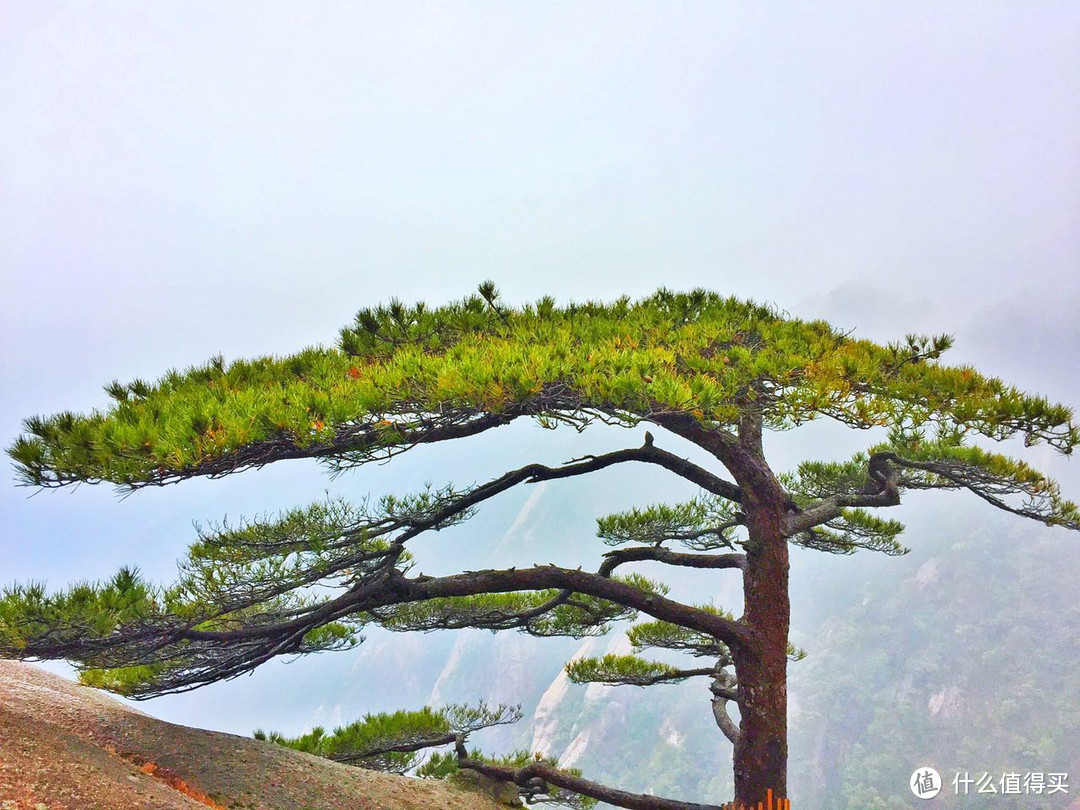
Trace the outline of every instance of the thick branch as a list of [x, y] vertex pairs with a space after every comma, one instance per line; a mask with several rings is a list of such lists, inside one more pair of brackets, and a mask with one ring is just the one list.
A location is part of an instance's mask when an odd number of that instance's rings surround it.
[[709, 428], [703, 425], [694, 417], [684, 413], [660, 412], [651, 416], [650, 420], [679, 436], [701, 447], [709, 452], [734, 473], [734, 468], [739, 465], [737, 455], [739, 448], [738, 438], [730, 432], [721, 428]]
[[758, 456], [763, 453], [763, 425], [761, 415], [744, 405], [745, 409], [739, 421], [738, 430], [739, 445], [749, 454]]
[[708, 427], [692, 415], [673, 413], [650, 415], [651, 420], [713, 454], [729, 471], [742, 491], [753, 497], [754, 504], [749, 504], [746, 499], [739, 500], [748, 515], [758, 507], [770, 503], [773, 507], [786, 505], [793, 506], [779, 485], [763, 456], [761, 448], [761, 421], [757, 414], [745, 414], [740, 423], [738, 436], [717, 426]]
[[[396, 572], [381, 574], [284, 622], [267, 615], [258, 623], [236, 629], [198, 630], [170, 619], [164, 626], [148, 621], [105, 638], [82, 638], [64, 653], [98, 669], [162, 663], [168, 667], [148, 683], [131, 688], [130, 697], [145, 698], [169, 692], [187, 691], [200, 685], [239, 676], [276, 656], [303, 651], [308, 633], [334, 622], [363, 619], [365, 613], [381, 608], [450, 597], [554, 589], [593, 596], [717, 639], [731, 648], [748, 644], [748, 630], [738, 621], [671, 600], [663, 596], [599, 574], [550, 566], [537, 566], [524, 569], [476, 571], [436, 578], [420, 576], [409, 579]], [[25, 656], [57, 657], [36, 643], [26, 647]]]
[[747, 641], [747, 631], [739, 622], [677, 602], [655, 593], [650, 593], [602, 575], [554, 566], [537, 566], [523, 569], [477, 571], [437, 578], [399, 579], [400, 596], [393, 603], [403, 603], [435, 598], [555, 588], [581, 593], [608, 600], [659, 619], [710, 635], [731, 646], [744, 645]]
[[520, 769], [486, 763], [468, 758], [463, 742], [459, 737], [456, 747], [459, 767], [473, 770], [498, 781], [514, 783], [527, 792], [535, 793], [544, 792], [545, 785], [552, 785], [588, 797], [630, 810], [721, 810], [720, 807], [680, 801], [653, 796], [631, 793], [606, 786], [560, 770], [540, 762], [533, 762]]
[[694, 554], [671, 551], [667, 549], [655, 547], [635, 547], [608, 552], [604, 555], [605, 560], [598, 572], [602, 575], [608, 575], [618, 566], [628, 562], [647, 561], [656, 561], [678, 566], [707, 569], [745, 569], [746, 557], [743, 553], [705, 554]]

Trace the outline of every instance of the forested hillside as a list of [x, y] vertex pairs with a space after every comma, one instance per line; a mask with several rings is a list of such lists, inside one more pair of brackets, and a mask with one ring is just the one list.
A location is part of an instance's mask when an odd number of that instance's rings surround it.
[[[909, 534], [912, 555], [875, 564], [856, 578], [837, 577], [820, 595], [833, 613], [816, 628], [803, 627], [802, 641], [812, 655], [792, 668], [793, 722], [792, 771], [801, 804], [826, 810], [873, 810], [916, 806], [906, 784], [915, 768], [928, 764], [943, 774], [949, 799], [965, 806], [1012, 808], [1070, 807], [1080, 792], [1080, 548], [1069, 535], [997, 517], [960, 512], [935, 525], [924, 523]], [[967, 798], [954, 796], [953, 778], [957, 773], [976, 779], [988, 772], [1001, 792], [1000, 777], [1007, 772], [1063, 772], [1071, 774], [1070, 795], [978, 795], [973, 784]]]

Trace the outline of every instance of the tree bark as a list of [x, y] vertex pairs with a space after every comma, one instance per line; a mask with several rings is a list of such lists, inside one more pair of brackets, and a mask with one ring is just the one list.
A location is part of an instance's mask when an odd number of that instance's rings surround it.
[[773, 487], [756, 487], [754, 494], [744, 506], [748, 516], [749, 539], [744, 580], [745, 610], [743, 620], [750, 636], [749, 642], [732, 648], [738, 686], [741, 721], [734, 752], [735, 799], [753, 807], [766, 800], [768, 791], [779, 797], [787, 797], [787, 702], [786, 679], [788, 634], [790, 621], [788, 544], [783, 530], [786, 516], [786, 497], [766, 467], [764, 477], [773, 479]]
[[774, 797], [787, 797], [787, 697], [786, 684], [787, 648], [790, 620], [789, 563], [786, 527], [791, 520], [793, 504], [764, 459], [761, 419], [749, 411], [740, 422], [736, 433], [707, 427], [684, 415], [663, 415], [653, 421], [712, 453], [729, 471], [740, 489], [740, 507], [745, 514], [748, 533], [744, 571], [744, 614], [740, 622], [747, 634], [746, 640], [729, 645], [735, 665], [741, 719], [738, 738], [734, 748], [735, 800], [753, 806], [767, 801], [770, 788]]

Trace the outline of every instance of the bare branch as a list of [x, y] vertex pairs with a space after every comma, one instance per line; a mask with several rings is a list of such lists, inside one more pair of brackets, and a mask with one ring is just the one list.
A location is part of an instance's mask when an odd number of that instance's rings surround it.
[[587, 456], [556, 469], [547, 468], [532, 481], [549, 480], [594, 471], [623, 461], [638, 461], [655, 464], [671, 471], [711, 493], [734, 502], [739, 502], [743, 495], [737, 485], [721, 478], [684, 458], [656, 447], [652, 441], [647, 441], [641, 447], [618, 451], [598, 456]]
[[718, 666], [714, 671], [714, 676], [709, 688], [712, 693], [712, 708], [715, 721], [718, 727], [728, 740], [734, 744], [738, 743], [740, 732], [738, 727], [727, 712], [727, 702], [738, 700], [734, 677]]

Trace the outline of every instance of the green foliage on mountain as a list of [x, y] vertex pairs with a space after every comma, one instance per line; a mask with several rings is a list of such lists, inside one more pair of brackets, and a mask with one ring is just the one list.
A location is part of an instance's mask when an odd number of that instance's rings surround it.
[[990, 772], [996, 783], [1005, 772], [1070, 772], [1073, 795], [1080, 771], [1080, 601], [1080, 565], [1070, 540], [1053, 531], [1005, 520], [977, 519], [961, 512], [935, 530], [926, 527], [912, 541], [919, 554], [884, 565], [861, 579], [846, 577], [828, 619], [814, 631], [808, 659], [792, 672], [792, 693], [798, 708], [792, 728], [792, 774], [799, 802], [824, 810], [915, 807], [907, 782], [915, 768], [929, 764], [943, 774], [950, 803], [973, 807], [1029, 808], [1055, 805], [1046, 795], [985, 795], [954, 796], [953, 776], [965, 773], [974, 778]]
[[[502, 705], [492, 706], [481, 703], [475, 706], [451, 704], [438, 709], [426, 706], [418, 710], [372, 713], [330, 732], [319, 726], [296, 737], [287, 737], [277, 732], [254, 731], [255, 738], [351, 765], [403, 775], [411, 773], [419, 777], [468, 781], [485, 785], [489, 792], [500, 784], [462, 766], [462, 759], [489, 766], [518, 770], [537, 763], [558, 769], [558, 759], [520, 749], [495, 758], [475, 749], [469, 752], [465, 746], [466, 737], [475, 731], [516, 722], [521, 719], [520, 708]], [[513, 782], [503, 783], [497, 793], [511, 801], [517, 801], [520, 789], [521, 798], [582, 810], [588, 810], [596, 804], [595, 800], [545, 784], [515, 786]], [[563, 772], [580, 777], [580, 770], [569, 768]], [[453, 745], [454, 751], [433, 751]]]
[[287, 747], [338, 761], [378, 770], [403, 774], [415, 769], [422, 762], [425, 749], [453, 744], [459, 734], [464, 736], [483, 728], [517, 722], [521, 717], [520, 709], [503, 705], [491, 706], [481, 703], [475, 706], [451, 704], [437, 709], [425, 706], [418, 710], [367, 714], [362, 718], [328, 732], [323, 727], [316, 727], [300, 736], [289, 738], [277, 732], [255, 731], [256, 739], [267, 739]]

